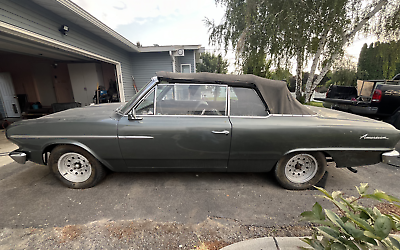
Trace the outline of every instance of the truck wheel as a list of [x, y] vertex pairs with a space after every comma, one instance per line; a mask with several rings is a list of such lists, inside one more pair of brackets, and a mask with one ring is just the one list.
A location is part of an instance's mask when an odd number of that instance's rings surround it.
[[314, 185], [320, 181], [324, 174], [327, 165], [325, 156], [319, 152], [301, 153], [297, 152], [286, 155], [279, 160], [275, 168], [275, 176], [277, 180], [284, 188], [297, 190], [306, 189]]
[[101, 181], [105, 177], [106, 173], [105, 169], [98, 160], [86, 151], [78, 147], [70, 145], [59, 145], [50, 153], [49, 164], [50, 169], [59, 180], [67, 187], [76, 189], [80, 189], [92, 187]]

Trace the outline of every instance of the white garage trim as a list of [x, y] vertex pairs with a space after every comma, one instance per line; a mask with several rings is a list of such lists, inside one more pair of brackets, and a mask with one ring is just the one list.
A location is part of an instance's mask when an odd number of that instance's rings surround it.
[[120, 62], [116, 61], [82, 49], [76, 47], [68, 44], [63, 43], [54, 39], [38, 34], [1, 21], [0, 22], [0, 32], [2, 32], [23, 38], [29, 40], [52, 47], [60, 49], [71, 52], [93, 59], [116, 65], [117, 76], [117, 80], [119, 88], [120, 100], [121, 102], [125, 102], [125, 98], [123, 85], [122, 78], [122, 71]]

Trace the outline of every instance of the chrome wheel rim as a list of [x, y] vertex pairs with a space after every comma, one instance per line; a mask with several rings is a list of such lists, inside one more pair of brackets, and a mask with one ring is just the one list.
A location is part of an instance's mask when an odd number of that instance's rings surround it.
[[313, 178], [316, 174], [318, 169], [318, 165], [317, 161], [312, 155], [306, 154], [298, 154], [289, 159], [290, 160], [286, 163], [285, 170], [285, 175], [288, 180], [294, 183], [303, 183], [307, 182]]
[[84, 156], [78, 153], [66, 153], [61, 156], [58, 161], [58, 169], [60, 174], [67, 180], [73, 182], [83, 182], [89, 179], [90, 175], [91, 177], [92, 169], [91, 165], [89, 162]]

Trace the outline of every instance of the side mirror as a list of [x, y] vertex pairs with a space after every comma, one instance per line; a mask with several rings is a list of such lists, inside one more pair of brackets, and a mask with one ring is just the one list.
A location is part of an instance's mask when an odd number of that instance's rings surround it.
[[141, 120], [144, 118], [140, 117], [137, 117], [135, 111], [135, 109], [132, 109], [131, 113], [130, 111], [128, 115], [128, 120], [132, 121], [137, 120]]

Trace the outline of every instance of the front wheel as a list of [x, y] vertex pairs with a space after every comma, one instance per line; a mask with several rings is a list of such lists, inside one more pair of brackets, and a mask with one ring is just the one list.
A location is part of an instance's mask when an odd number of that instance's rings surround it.
[[86, 151], [79, 147], [68, 145], [60, 145], [51, 152], [49, 160], [49, 167], [56, 177], [65, 185], [70, 188], [80, 189], [92, 187], [98, 183], [104, 178], [106, 173], [105, 169], [98, 160]]
[[275, 176], [278, 182], [284, 187], [288, 189], [293, 189], [297, 190], [306, 189], [314, 185], [320, 181], [324, 174], [327, 165], [325, 156], [319, 152], [312, 152], [308, 153], [293, 153], [286, 155], [279, 160], [275, 168]]

